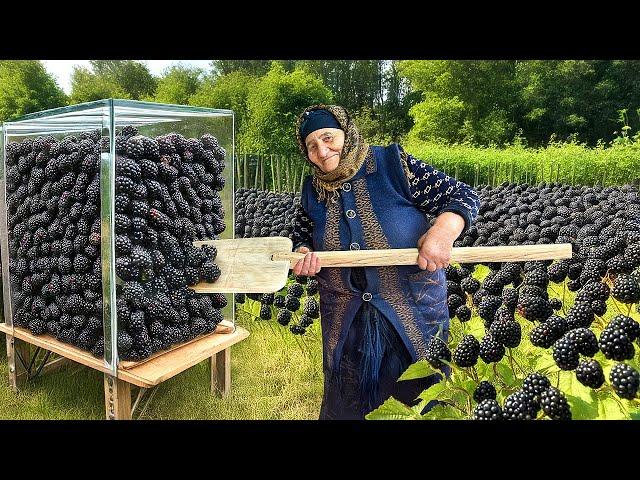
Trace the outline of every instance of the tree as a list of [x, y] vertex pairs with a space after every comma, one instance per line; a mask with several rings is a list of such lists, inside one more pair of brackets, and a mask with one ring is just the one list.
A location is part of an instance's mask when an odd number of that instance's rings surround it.
[[202, 69], [186, 67], [179, 64], [171, 66], [164, 71], [162, 76], [158, 81], [154, 100], [161, 103], [188, 105], [190, 99], [197, 91], [201, 83]]
[[216, 78], [210, 76], [205, 79], [194, 94], [189, 101], [190, 105], [203, 107], [233, 110], [235, 115], [235, 128], [237, 132], [242, 132], [244, 128], [247, 114], [247, 102], [250, 91], [258, 80], [258, 78], [243, 71], [235, 71]]
[[71, 84], [72, 84], [71, 103], [78, 103], [107, 98], [120, 98], [137, 100], [154, 98], [157, 80], [151, 75], [146, 65], [139, 62], [128, 60], [90, 60], [92, 70], [81, 67], [74, 67]]
[[[517, 108], [518, 91], [515, 75], [516, 61], [464, 61], [438, 60], [436, 61], [403, 61], [398, 64], [399, 73], [409, 80], [414, 89], [423, 92], [424, 98], [422, 103], [413, 107], [411, 111], [415, 123], [410, 134], [418, 138], [433, 137], [451, 142], [468, 141], [483, 144], [495, 143], [502, 144], [512, 139], [517, 129]], [[440, 118], [445, 122], [439, 127]]]
[[297, 69], [290, 73], [286, 72], [282, 66], [274, 62], [268, 74], [261, 78], [254, 87], [250, 90], [247, 103], [247, 112], [248, 116], [245, 133], [241, 135], [240, 142], [245, 148], [253, 152], [262, 153], [294, 154], [298, 152], [295, 131], [295, 125], [298, 115], [308, 106], [320, 103], [332, 103], [332, 92], [324, 85], [322, 81], [305, 70]]
[[215, 77], [226, 75], [230, 73], [239, 71], [252, 76], [264, 76], [269, 70], [272, 62], [269, 60], [215, 60], [211, 62]]
[[57, 107], [64, 106], [67, 102], [66, 96], [46, 70], [40, 61], [6, 60], [0, 62], [0, 121], [10, 120], [26, 114]]

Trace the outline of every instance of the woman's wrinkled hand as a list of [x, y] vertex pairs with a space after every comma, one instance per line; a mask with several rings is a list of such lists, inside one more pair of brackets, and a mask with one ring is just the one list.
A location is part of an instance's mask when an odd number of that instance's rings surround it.
[[299, 260], [294, 266], [292, 270], [295, 275], [299, 275], [312, 276], [316, 274], [320, 271], [321, 267], [320, 260], [316, 253], [312, 252], [309, 248], [305, 247], [301, 247], [296, 250], [297, 252], [306, 254], [304, 258]]
[[417, 247], [419, 251], [418, 264], [419, 268], [433, 272], [440, 268], [444, 268], [449, 265], [453, 245], [453, 241], [448, 233], [433, 226], [423, 235], [419, 238]]

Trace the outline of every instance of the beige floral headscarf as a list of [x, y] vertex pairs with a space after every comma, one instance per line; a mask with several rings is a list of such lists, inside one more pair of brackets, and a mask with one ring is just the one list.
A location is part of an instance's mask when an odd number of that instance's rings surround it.
[[[314, 168], [313, 184], [321, 201], [331, 198], [336, 199], [339, 194], [338, 190], [344, 182], [352, 178], [360, 169], [368, 152], [369, 146], [362, 137], [347, 111], [342, 106], [318, 104], [306, 108], [297, 119], [295, 131], [298, 144], [302, 153]], [[308, 111], [324, 109], [330, 112], [335, 117], [345, 134], [345, 141], [337, 168], [330, 172], [326, 173], [308, 160], [306, 145], [300, 135], [300, 127]]]

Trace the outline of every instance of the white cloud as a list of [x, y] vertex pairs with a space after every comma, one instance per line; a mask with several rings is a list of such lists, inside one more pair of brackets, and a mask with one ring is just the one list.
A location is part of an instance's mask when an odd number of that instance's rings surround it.
[[[71, 75], [74, 66], [78, 66], [90, 68], [89, 60], [41, 60], [47, 71], [54, 77], [58, 84], [66, 94], [70, 94], [71, 90]], [[138, 60], [145, 63], [153, 76], [160, 76], [166, 68], [174, 64], [182, 63], [185, 66], [198, 67], [206, 70], [210, 69], [211, 60]]]

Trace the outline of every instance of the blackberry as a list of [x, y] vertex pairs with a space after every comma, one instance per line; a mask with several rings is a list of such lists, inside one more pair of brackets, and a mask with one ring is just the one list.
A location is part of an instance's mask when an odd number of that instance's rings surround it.
[[264, 293], [266, 294], [262, 294], [259, 301], [263, 304], [266, 305], [272, 305], [274, 301], [274, 294], [272, 293]]
[[560, 261], [554, 263], [547, 268], [548, 279], [552, 282], [557, 284], [562, 283], [567, 276], [568, 272], [568, 265]]
[[607, 309], [607, 305], [605, 301], [599, 300], [595, 300], [591, 302], [590, 306], [592, 311], [593, 311], [594, 315], [601, 316], [602, 316], [606, 313]]
[[601, 365], [594, 359], [584, 359], [579, 362], [579, 364], [576, 370], [576, 378], [581, 384], [594, 389], [601, 387], [605, 380], [604, 374]]
[[38, 317], [34, 317], [29, 321], [28, 326], [32, 334], [37, 335], [41, 335], [47, 332], [47, 328], [46, 323], [42, 319]]
[[303, 293], [304, 293], [303, 286], [297, 283], [293, 283], [288, 286], [287, 291], [288, 295], [290, 295], [298, 298], [302, 297]]
[[552, 298], [550, 299], [549, 300], [549, 304], [554, 311], [560, 310], [562, 307], [562, 302], [560, 299], [556, 298]]
[[449, 313], [450, 318], [453, 318], [455, 316], [457, 308], [463, 305], [464, 301], [462, 297], [456, 294], [452, 294], [448, 296], [448, 300], [447, 301]]
[[467, 293], [472, 294], [476, 293], [480, 288], [480, 282], [474, 278], [469, 276], [463, 279], [460, 284], [461, 288]]
[[308, 296], [313, 296], [318, 293], [319, 289], [318, 282], [315, 278], [309, 278], [307, 282], [306, 288], [306, 292]]
[[131, 348], [133, 344], [133, 339], [126, 330], [118, 330], [117, 341], [118, 352], [123, 354], [128, 352]]
[[312, 319], [316, 319], [320, 317], [319, 310], [319, 304], [314, 298], [310, 297], [305, 300], [304, 305], [303, 312]]
[[290, 330], [293, 334], [300, 335], [304, 334], [306, 331], [306, 329], [300, 325], [294, 324], [293, 324], [289, 326]]
[[526, 377], [523, 382], [522, 390], [526, 392], [530, 395], [534, 397], [540, 394], [551, 386], [549, 379], [545, 376], [537, 372], [533, 372]]
[[632, 341], [622, 328], [615, 326], [613, 328], [607, 327], [602, 332], [599, 341], [599, 346], [605, 357], [617, 361], [621, 361], [631, 359], [634, 357], [635, 351]]
[[210, 297], [212, 302], [213, 308], [220, 309], [226, 307], [228, 303], [226, 298], [224, 294], [220, 293], [212, 293], [214, 294], [210, 294]]
[[636, 303], [640, 301], [640, 286], [637, 281], [630, 276], [621, 274], [617, 276], [613, 283], [613, 287], [611, 291], [611, 296], [617, 300], [625, 304]]
[[540, 402], [543, 412], [550, 418], [554, 420], [571, 420], [571, 411], [568, 403], [563, 393], [552, 385], [540, 393]]
[[100, 337], [96, 342], [92, 348], [91, 351], [92, 354], [97, 357], [103, 357], [104, 355], [104, 338]]
[[554, 313], [548, 301], [542, 297], [532, 296], [524, 296], [520, 295], [517, 307], [517, 310], [520, 315], [530, 321], [544, 321]]
[[445, 341], [435, 335], [430, 340], [427, 346], [425, 358], [433, 368], [442, 369], [445, 365], [440, 360], [451, 361], [451, 353]]
[[567, 324], [570, 330], [571, 329], [582, 327], [589, 328], [594, 320], [594, 313], [590, 305], [586, 304], [587, 303], [576, 302], [569, 310], [567, 314]]
[[142, 177], [149, 179], [155, 179], [158, 174], [158, 164], [151, 160], [147, 159], [141, 159], [137, 161], [140, 168]]
[[495, 399], [485, 399], [478, 403], [473, 412], [472, 420], [503, 420], [503, 411], [498, 403]]
[[281, 295], [275, 295], [274, 298], [273, 305], [277, 308], [285, 308], [285, 296]]
[[236, 303], [240, 304], [244, 304], [246, 299], [245, 294], [243, 293], [235, 293], [234, 295], [234, 299]]
[[469, 307], [465, 305], [461, 305], [455, 310], [455, 314], [461, 322], [466, 322], [470, 320], [472, 315], [472, 313]]
[[507, 288], [502, 291], [502, 296], [503, 304], [512, 311], [515, 311], [518, 301], [518, 291], [512, 288]]
[[530, 394], [521, 390], [519, 390], [506, 397], [503, 407], [503, 415], [506, 420], [533, 420], [536, 418], [538, 410], [539, 410], [538, 405]]
[[489, 329], [489, 332], [495, 340], [495, 341], [508, 348], [515, 348], [521, 343], [521, 326], [516, 320], [505, 320], [499, 319], [492, 323]]
[[136, 161], [130, 158], [118, 155], [116, 158], [116, 175], [120, 176], [124, 175], [136, 180], [140, 179], [142, 175], [140, 167]]
[[139, 159], [144, 156], [145, 150], [143, 141], [143, 137], [139, 135], [134, 135], [127, 140], [126, 145], [126, 150], [127, 156], [133, 159]]
[[490, 334], [486, 334], [480, 343], [480, 347], [479, 354], [482, 359], [485, 363], [491, 363], [500, 361], [503, 357], [505, 353], [505, 349], [503, 345], [495, 340]]
[[498, 296], [494, 295], [488, 294], [481, 299], [478, 308], [478, 313], [481, 318], [486, 322], [490, 324], [494, 320], [496, 311], [502, 303], [502, 298]]
[[485, 400], [496, 400], [497, 393], [495, 388], [492, 384], [487, 381], [483, 380], [477, 386], [473, 393], [473, 400], [479, 403]]
[[297, 311], [300, 307], [300, 302], [299, 298], [290, 294], [288, 294], [285, 298], [285, 308], [290, 311], [293, 312]]
[[217, 264], [212, 262], [208, 261], [202, 264], [200, 271], [201, 278], [208, 283], [212, 283], [219, 279], [221, 273], [219, 268]]
[[559, 368], [563, 370], [573, 370], [578, 367], [579, 359], [579, 352], [578, 347], [574, 339], [565, 335], [556, 341], [553, 345], [553, 358]]
[[476, 338], [472, 335], [465, 335], [459, 343], [454, 351], [452, 356], [454, 363], [460, 367], [471, 367], [476, 364], [480, 351], [480, 344]]
[[616, 315], [609, 323], [606, 328], [611, 330], [619, 329], [623, 331], [625, 335], [627, 335], [631, 341], [636, 340], [640, 335], [640, 324], [633, 319], [627, 316], [621, 315]]
[[610, 374], [610, 383], [619, 397], [631, 400], [635, 398], [640, 385], [640, 373], [632, 367], [623, 363], [617, 363], [612, 368]]
[[591, 357], [599, 351], [598, 341], [595, 334], [587, 328], [583, 327], [571, 330], [565, 334], [575, 342], [578, 348], [580, 354]]

